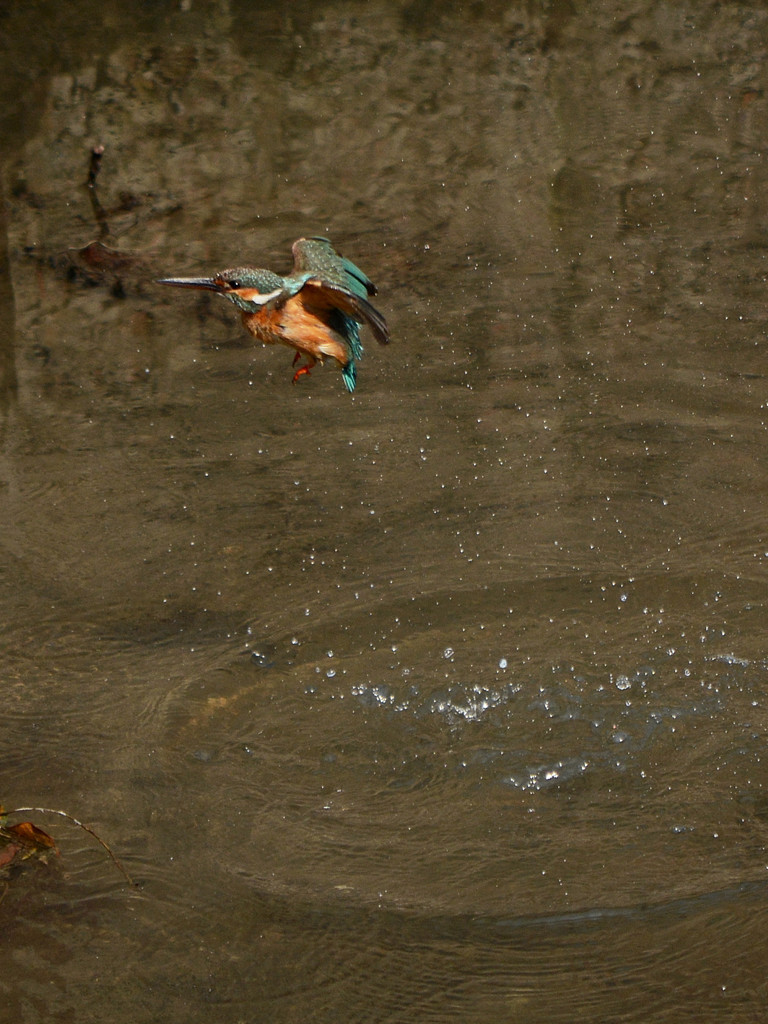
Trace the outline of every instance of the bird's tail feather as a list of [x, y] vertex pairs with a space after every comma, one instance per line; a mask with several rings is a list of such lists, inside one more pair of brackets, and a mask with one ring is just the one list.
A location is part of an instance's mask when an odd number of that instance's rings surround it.
[[351, 393], [355, 390], [357, 376], [355, 360], [351, 358], [346, 366], [342, 367], [342, 375], [343, 381], [348, 391]]
[[363, 356], [363, 347], [360, 341], [358, 322], [344, 315], [343, 320], [344, 332], [350, 351], [350, 357], [346, 365], [342, 367], [342, 375], [345, 386], [350, 393], [354, 391], [356, 385], [357, 373], [356, 364]]

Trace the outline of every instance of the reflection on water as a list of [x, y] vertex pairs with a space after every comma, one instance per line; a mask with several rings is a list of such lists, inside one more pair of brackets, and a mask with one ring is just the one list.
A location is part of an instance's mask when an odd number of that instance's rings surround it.
[[[262, 8], [221, 5], [214, 20], [185, 4], [128, 27], [114, 11], [95, 59], [87, 27], [43, 67], [26, 131], [9, 115], [4, 166], [9, 271], [0, 294], [17, 339], [0, 338], [3, 668], [3, 804], [58, 806], [95, 825], [141, 883], [127, 892], [98, 849], [62, 828], [60, 863], [13, 878], [0, 907], [17, 974], [0, 985], [14, 1019], [438, 1021], [756, 1019], [764, 990], [765, 779], [765, 387], [764, 14], [754, 10], [603, 4], [587, 13], [509, 4], [454, 14], [423, 4]], [[244, 262], [287, 269], [292, 239], [322, 232], [375, 278], [394, 341], [387, 351], [369, 342], [354, 398], [322, 369], [292, 388], [289, 352], [248, 348], [222, 304], [158, 293], [153, 278]], [[99, 233], [83, 182], [94, 143], [106, 145], [98, 193], [121, 264], [83, 264], [84, 247]]]

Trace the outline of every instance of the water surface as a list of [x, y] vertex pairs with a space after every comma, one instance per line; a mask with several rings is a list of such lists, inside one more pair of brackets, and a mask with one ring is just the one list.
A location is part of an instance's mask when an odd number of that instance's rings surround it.
[[[165, 6], [138, 18], [104, 4], [74, 24], [38, 17], [38, 68], [24, 57], [25, 9], [12, 5], [6, 18], [5, 219], [0, 459], [3, 805], [59, 807], [94, 825], [139, 883], [131, 890], [87, 836], [51, 820], [63, 856], [11, 878], [3, 900], [4, 998], [16, 1020], [246, 1021], [756, 1020], [765, 1006], [766, 565], [765, 170], [767, 16], [755, 6], [604, 3], [578, 15], [566, 5], [337, 4]], [[330, 364], [292, 387], [289, 350], [254, 348], [223, 301], [156, 288], [156, 276], [205, 273], [245, 261], [287, 271], [292, 240], [324, 233], [375, 280], [394, 340], [387, 350], [368, 340], [354, 397]], [[103, 144], [98, 221], [84, 182], [95, 144]], [[93, 265], [80, 251], [95, 239], [124, 254], [119, 263]]]

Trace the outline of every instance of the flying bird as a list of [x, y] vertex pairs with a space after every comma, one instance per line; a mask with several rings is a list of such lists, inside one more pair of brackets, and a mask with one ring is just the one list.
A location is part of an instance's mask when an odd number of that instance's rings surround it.
[[178, 287], [213, 291], [233, 302], [240, 310], [243, 323], [249, 333], [264, 344], [283, 344], [295, 349], [293, 365], [305, 360], [293, 374], [294, 383], [329, 356], [340, 365], [343, 381], [349, 393], [354, 391], [357, 378], [357, 363], [363, 356], [363, 347], [360, 340], [360, 325], [367, 325], [380, 345], [389, 343], [389, 331], [385, 320], [368, 299], [377, 293], [375, 286], [356, 265], [336, 252], [329, 240], [321, 237], [298, 239], [292, 246], [294, 265], [291, 273], [284, 278], [267, 269], [243, 267], [224, 270], [208, 278], [165, 278], [157, 283]]

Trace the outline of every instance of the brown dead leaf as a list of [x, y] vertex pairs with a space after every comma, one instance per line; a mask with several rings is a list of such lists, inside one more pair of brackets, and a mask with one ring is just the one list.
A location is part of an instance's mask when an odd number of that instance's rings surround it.
[[32, 849], [51, 849], [58, 855], [59, 851], [55, 841], [45, 832], [30, 822], [22, 822], [15, 825], [5, 827], [4, 832], [17, 839], [22, 846]]

